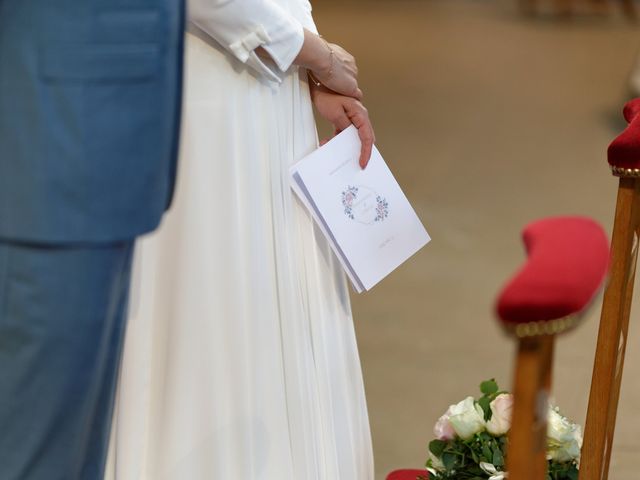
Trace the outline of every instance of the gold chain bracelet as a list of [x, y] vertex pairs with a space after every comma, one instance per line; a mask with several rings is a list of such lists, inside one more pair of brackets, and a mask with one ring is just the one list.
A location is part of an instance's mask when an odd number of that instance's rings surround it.
[[[328, 74], [327, 79], [328, 81], [332, 77], [333, 73], [334, 63], [334, 51], [329, 44], [320, 34], [319, 37], [325, 44], [329, 52], [330, 58], [330, 62]], [[307, 74], [316, 87], [319, 87], [323, 85], [315, 76], [310, 69]]]

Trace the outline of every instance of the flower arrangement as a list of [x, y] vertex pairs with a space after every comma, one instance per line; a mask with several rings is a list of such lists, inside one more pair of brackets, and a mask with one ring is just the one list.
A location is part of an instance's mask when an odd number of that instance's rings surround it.
[[[500, 390], [494, 379], [480, 383], [481, 397], [476, 399], [470, 396], [457, 404], [450, 406], [444, 415], [439, 418], [434, 427], [435, 439], [429, 443], [429, 458], [426, 464], [432, 480], [504, 480], [509, 476], [505, 469], [505, 458], [507, 450], [507, 433], [510, 427], [513, 398], [511, 394]], [[550, 406], [548, 412], [547, 451], [548, 466], [547, 480], [577, 480], [582, 436], [581, 427], [560, 414], [559, 409]]]

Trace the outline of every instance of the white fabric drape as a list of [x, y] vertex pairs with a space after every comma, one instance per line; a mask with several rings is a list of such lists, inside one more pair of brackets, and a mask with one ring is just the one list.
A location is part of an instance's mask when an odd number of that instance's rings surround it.
[[[290, 191], [288, 167], [317, 146], [317, 140], [306, 78], [300, 78], [296, 67], [288, 70], [279, 84], [269, 81], [201, 31], [187, 34], [186, 83], [180, 168], [174, 204], [159, 231], [139, 242], [135, 266], [134, 290], [114, 422], [106, 480], [373, 480], [371, 441], [361, 373], [345, 278], [326, 241]], [[311, 21], [306, 0], [279, 0], [279, 5], [303, 22]]]

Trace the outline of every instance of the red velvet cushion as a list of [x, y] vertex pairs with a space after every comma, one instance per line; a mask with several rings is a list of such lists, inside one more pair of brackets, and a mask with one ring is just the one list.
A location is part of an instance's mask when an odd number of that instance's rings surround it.
[[397, 470], [390, 473], [386, 478], [386, 480], [416, 480], [417, 476], [422, 476], [427, 478], [430, 476], [426, 470], [408, 469], [403, 470]]
[[601, 227], [593, 220], [583, 217], [554, 217], [540, 220], [530, 224], [523, 230], [523, 238], [529, 258], [521, 269], [507, 284], [499, 296], [497, 304], [498, 317], [507, 324], [514, 324], [559, 319], [579, 312], [585, 308], [598, 290], [606, 274], [608, 265], [609, 251], [607, 236]]
[[629, 125], [610, 145], [608, 149], [608, 161], [611, 166], [627, 169], [640, 169], [640, 115], [640, 98], [627, 102], [622, 113]]

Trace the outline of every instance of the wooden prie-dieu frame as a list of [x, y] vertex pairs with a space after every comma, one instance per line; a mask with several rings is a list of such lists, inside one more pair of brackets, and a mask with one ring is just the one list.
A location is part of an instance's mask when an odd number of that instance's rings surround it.
[[599, 328], [581, 458], [580, 480], [607, 480], [614, 435], [623, 369], [635, 276], [640, 228], [640, 98], [626, 103], [623, 114], [629, 125], [609, 146], [608, 158], [613, 174], [619, 178], [616, 209], [612, 237], [610, 278], [605, 291]]
[[506, 285], [498, 297], [497, 306], [498, 317], [506, 331], [516, 337], [518, 343], [512, 392], [514, 397], [511, 427], [508, 434], [507, 468], [510, 480], [545, 480], [547, 471], [547, 415], [551, 388], [554, 345], [556, 336], [569, 330], [577, 325], [600, 290], [608, 269], [609, 246], [605, 231], [594, 221], [585, 217], [550, 217], [531, 223], [522, 232], [528, 256], [526, 263]]

